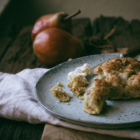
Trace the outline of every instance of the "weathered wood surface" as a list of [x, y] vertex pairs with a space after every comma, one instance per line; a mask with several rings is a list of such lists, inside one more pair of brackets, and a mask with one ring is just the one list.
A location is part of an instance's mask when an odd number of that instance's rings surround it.
[[[117, 52], [119, 49], [117, 48], [124, 48], [124, 50], [128, 50], [125, 48], [130, 48], [140, 46], [140, 20], [134, 20], [130, 22], [125, 21], [123, 18], [105, 17], [101, 16], [93, 21], [92, 24], [89, 18], [83, 19], [75, 19], [73, 22], [73, 34], [82, 42], [85, 47], [86, 55], [101, 53], [105, 50], [105, 47], [109, 47], [107, 52], [111, 52], [113, 51]], [[30, 38], [32, 26], [23, 27], [17, 28], [12, 25], [7, 26], [9, 27], [0, 27], [0, 72], [16, 73], [26, 68], [46, 67], [41, 64], [33, 53], [31, 37]], [[9, 120], [0, 118], [0, 140], [23, 140], [21, 139], [28, 140], [40, 140], [43, 130], [45, 124], [34, 125], [28, 123]], [[100, 139], [117, 140], [121, 138], [109, 136], [99, 135], [101, 134], [90, 133], [95, 140]], [[62, 128], [56, 127], [48, 124], [45, 126], [52, 129], [54, 127], [54, 132], [63, 130]], [[76, 135], [84, 133], [72, 130], [68, 133], [73, 133]], [[112, 30], [114, 31], [110, 36], [110, 33]], [[48, 136], [48, 140], [52, 138]], [[61, 140], [64, 138], [59, 136]], [[64, 130], [64, 132], [69, 130]]]
[[0, 71], [11, 73], [16, 73], [26, 68], [30, 68], [43, 67], [43, 66], [38, 60], [36, 56], [34, 55], [32, 47], [31, 34], [31, 32], [32, 26], [27, 26], [29, 27], [25, 27], [22, 29], [21, 30], [17, 36], [12, 42], [7, 49], [7, 50], [1, 60], [0, 69]]
[[41, 138], [44, 127], [44, 124], [35, 124], [37, 125], [26, 123], [28, 122], [21, 122], [9, 120], [2, 118], [0, 118], [0, 140], [40, 140]]
[[81, 18], [77, 19], [79, 18], [73, 20], [73, 35], [75, 36], [84, 44], [86, 39], [92, 36], [92, 27], [91, 22], [89, 18], [83, 18], [85, 19]]

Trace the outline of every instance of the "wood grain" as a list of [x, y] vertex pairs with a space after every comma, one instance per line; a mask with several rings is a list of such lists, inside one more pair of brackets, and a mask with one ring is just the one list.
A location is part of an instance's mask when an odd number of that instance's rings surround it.
[[76, 18], [78, 19], [73, 19], [72, 24], [73, 22], [73, 29], [72, 27], [73, 35], [76, 37], [84, 44], [86, 39], [92, 36], [92, 31], [91, 20], [88, 18]]
[[130, 22], [129, 22], [125, 20], [121, 17], [116, 18], [114, 17], [108, 17], [100, 16], [100, 17], [94, 20], [93, 25], [93, 36], [95, 36], [101, 39], [103, 39], [115, 26], [116, 28], [116, 29], [113, 35], [108, 38], [112, 43], [115, 48], [131, 48], [139, 46], [140, 42], [139, 40], [140, 38], [140, 21], [138, 20], [133, 20]]
[[20, 30], [22, 28], [20, 27], [17, 28], [13, 25], [9, 25], [7, 26], [0, 26], [0, 63], [1, 61], [1, 60], [5, 54], [9, 46], [15, 38]]
[[0, 140], [40, 140], [41, 138], [45, 123], [44, 125], [44, 123], [40, 124], [30, 124], [26, 122], [22, 122], [10, 120], [2, 118], [0, 118]]
[[26, 26], [28, 27], [24, 27], [20, 32], [17, 37], [8, 48], [6, 52], [1, 61], [0, 70], [1, 71], [11, 73], [16, 73], [26, 68], [33, 68], [40, 67], [44, 67], [39, 61], [35, 55], [34, 55], [32, 47], [31, 34], [31, 32], [32, 26]]

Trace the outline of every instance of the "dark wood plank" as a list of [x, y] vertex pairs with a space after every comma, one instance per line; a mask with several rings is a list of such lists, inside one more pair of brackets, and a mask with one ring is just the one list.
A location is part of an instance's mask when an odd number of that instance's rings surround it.
[[88, 18], [75, 18], [77, 19], [73, 19], [73, 27], [72, 32], [73, 30], [73, 35], [80, 40], [85, 48], [85, 55], [88, 55], [87, 42], [88, 38], [92, 36], [92, 31], [91, 20]]
[[130, 26], [132, 35], [133, 35], [135, 43], [137, 46], [140, 46], [140, 20], [132, 20]]
[[[108, 17], [100, 16], [102, 17], [98, 18], [94, 21], [93, 28], [93, 35], [99, 37], [97, 38], [103, 39], [111, 30], [111, 29], [115, 27], [115, 31], [113, 35], [108, 38], [112, 43], [115, 48], [126, 48], [126, 47], [130, 48], [137, 47], [139, 44], [135, 42], [134, 36], [135, 36], [136, 31], [134, 26], [137, 25], [137, 28], [139, 28], [139, 24], [138, 21], [129, 22], [125, 20], [121, 17], [116, 18], [112, 17]], [[137, 38], [139, 38], [140, 39], [138, 35]], [[133, 34], [132, 31], [132, 30], [133, 30]], [[130, 29], [132, 28], [134, 29]]]
[[[118, 18], [112, 17], [108, 17], [100, 16], [100, 17], [94, 20], [93, 23], [93, 36], [98, 38], [99, 39], [104, 40], [102, 39], [107, 39], [112, 45], [115, 50], [115, 52], [123, 52], [125, 53], [128, 49], [130, 50], [132, 49], [140, 46], [140, 24], [139, 26], [140, 22], [139, 20], [133, 20], [130, 22], [129, 22], [125, 20], [121, 17], [116, 17]], [[94, 49], [91, 45], [89, 48], [93, 50], [93, 51], [90, 51], [91, 54], [94, 53]], [[108, 53], [110, 53], [109, 51]]]
[[92, 37], [89, 37], [86, 41], [85, 47], [87, 52], [87, 55], [97, 54], [104, 53], [114, 53], [115, 51], [115, 50], [111, 42], [105, 39], [104, 39], [108, 33], [112, 30], [113, 24], [115, 22], [116, 18], [112, 17], [108, 17], [100, 16], [100, 17], [94, 20], [93, 23], [93, 32]]
[[34, 125], [36, 124], [31, 124], [24, 122], [24, 125], [22, 127], [23, 129], [20, 135], [19, 139], [22, 140], [37, 140], [41, 139], [42, 133], [44, 128], [44, 124], [40, 124]]
[[[22, 131], [24, 131], [23, 125], [24, 127], [24, 122], [18, 122], [12, 121], [16, 124], [16, 128], [15, 128], [12, 136], [11, 138], [10, 136], [11, 140], [18, 140], [21, 135], [22, 135]], [[12, 126], [11, 125], [11, 127], [12, 127]]]
[[31, 34], [32, 26], [28, 26], [24, 28], [23, 28], [14, 41], [9, 47], [4, 56], [2, 60], [1, 59], [0, 71], [4, 72], [15, 73], [16, 73], [26, 68], [33, 68], [40, 67], [44, 67], [38, 60], [36, 56], [34, 55], [32, 47]]
[[103, 39], [110, 31], [113, 27], [114, 23], [115, 23], [116, 19], [115, 17], [108, 17], [100, 16], [100, 17], [95, 19], [93, 22], [93, 36], [95, 36], [100, 39]]
[[7, 126], [8, 126], [6, 130], [5, 128], [5, 132], [3, 136], [3, 139], [6, 140], [12, 139], [14, 133], [17, 125], [18, 124], [14, 122], [16, 121], [10, 121], [9, 119], [8, 123], [9, 122]]
[[13, 38], [8, 37], [6, 38], [5, 38], [1, 40], [0, 41], [0, 62], [3, 57], [7, 49], [9, 44], [11, 43], [12, 39]]
[[20, 30], [21, 28], [22, 27], [18, 27], [18, 28], [13, 25], [10, 25], [6, 26], [0, 26], [0, 62], [1, 60], [5, 54], [9, 46], [15, 38]]
[[6, 126], [5, 128], [5, 124], [7, 126], [8, 125], [7, 122], [4, 121], [3, 118], [0, 118], [0, 139], [2, 140], [5, 134], [5, 131], [4, 133]]
[[115, 48], [124, 48], [129, 47], [127, 48], [137, 47], [134, 41], [133, 35], [131, 33], [130, 24], [127, 20], [126, 22], [123, 18], [118, 18], [115, 24], [114, 24], [116, 27], [116, 33], [117, 31], [116, 35], [113, 35], [115, 36], [111, 38], [113, 39], [110, 39], [112, 42]]
[[10, 120], [4, 118], [0, 118], [0, 140], [20, 140], [18, 139], [23, 140], [40, 140], [43, 132], [44, 126], [45, 124], [44, 123], [40, 124], [31, 124], [26, 122], [22, 122]]
[[73, 22], [73, 27], [72, 32], [73, 30], [73, 35], [76, 37], [84, 44], [86, 39], [90, 37], [92, 35], [92, 31], [91, 20], [88, 18], [75, 18], [77, 19], [73, 19], [72, 24]]
[[[3, 118], [0, 118], [1, 121], [3, 121], [3, 124], [0, 131], [1, 136], [0, 134], [0, 139], [5, 140], [7, 137], [7, 135], [11, 137], [12, 135], [11, 131], [10, 134], [7, 134], [8, 131], [12, 122], [9, 120], [5, 121], [7, 120]], [[14, 128], [14, 126], [12, 127]], [[15, 129], [13, 129], [13, 130], [14, 130]]]

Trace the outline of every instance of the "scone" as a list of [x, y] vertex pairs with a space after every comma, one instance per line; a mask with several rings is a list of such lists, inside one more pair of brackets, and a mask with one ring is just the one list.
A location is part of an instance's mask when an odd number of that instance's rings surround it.
[[98, 79], [104, 79], [112, 85], [111, 90], [109, 95], [109, 99], [122, 99], [139, 98], [140, 96], [140, 62], [135, 59], [131, 58], [122, 58], [118, 59], [114, 59], [106, 62], [101, 66], [97, 67], [94, 71], [94, 73], [99, 74]]
[[122, 99], [139, 98], [140, 96], [140, 62], [135, 59], [131, 58], [122, 58], [118, 59], [115, 59], [105, 62], [102, 66], [98, 66], [93, 72], [99, 75], [93, 80], [94, 82], [93, 86], [85, 93], [84, 98], [84, 111], [90, 114], [99, 114], [104, 106], [106, 100], [109, 99]]
[[86, 78], [87, 75], [90, 74], [90, 66], [88, 64], [84, 64], [83, 66], [77, 68], [73, 71], [68, 74], [68, 78], [69, 82], [68, 82], [67, 86], [71, 88], [71, 89], [69, 90], [73, 92], [75, 96], [79, 96], [79, 95], [84, 93], [85, 91], [85, 86], [89, 84], [89, 83]]
[[58, 99], [58, 101], [66, 102], [70, 100], [71, 99], [71, 95], [66, 93], [62, 88], [63, 87], [57, 87], [51, 86], [51, 90], [49, 90], [53, 93], [51, 94]]
[[84, 95], [84, 111], [90, 114], [100, 114], [100, 113], [102, 109], [106, 104], [106, 100], [108, 99], [108, 96], [110, 92], [110, 83], [109, 83], [104, 79], [94, 79], [94, 81], [93, 79], [94, 83], [91, 88], [90, 87]]

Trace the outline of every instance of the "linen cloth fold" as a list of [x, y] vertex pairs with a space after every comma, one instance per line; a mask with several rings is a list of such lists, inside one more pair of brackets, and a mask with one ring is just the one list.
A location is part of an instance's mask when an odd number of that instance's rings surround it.
[[46, 122], [55, 125], [57, 125], [73, 129], [89, 132], [93, 132], [103, 134], [111, 135], [121, 137], [133, 138], [140, 139], [140, 128], [131, 129], [115, 130], [111, 130], [97, 129], [84, 127], [76, 125], [61, 121], [47, 113], [43, 107], [39, 104], [37, 97], [35, 93], [35, 86], [40, 77], [46, 72], [49, 70], [47, 69], [41, 68], [38, 68], [34, 69], [26, 69], [16, 74], [12, 74], [4, 73], [0, 72], [0, 116], [9, 119], [21, 121], [26, 121], [30, 123], [39, 123]]

